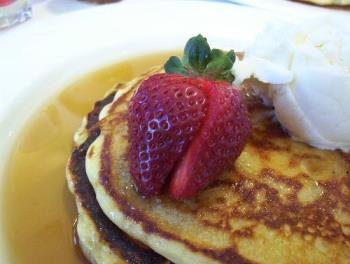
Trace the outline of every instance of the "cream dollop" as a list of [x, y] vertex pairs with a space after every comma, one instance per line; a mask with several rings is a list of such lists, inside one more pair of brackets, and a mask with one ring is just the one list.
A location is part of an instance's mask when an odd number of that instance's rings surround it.
[[303, 21], [298, 24], [293, 24], [284, 22], [270, 23], [256, 38], [254, 42], [245, 52], [244, 58], [236, 62], [231, 70], [236, 77], [235, 83], [239, 84], [252, 77], [263, 83], [268, 83], [268, 86], [264, 85], [257, 89], [257, 93], [263, 97], [265, 102], [274, 106], [276, 117], [295, 139], [323, 149], [340, 149], [344, 151], [350, 151], [350, 30], [347, 26], [321, 17], [318, 21]]

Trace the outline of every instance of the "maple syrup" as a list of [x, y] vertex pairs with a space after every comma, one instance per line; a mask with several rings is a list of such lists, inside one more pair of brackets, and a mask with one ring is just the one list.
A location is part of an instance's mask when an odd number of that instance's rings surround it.
[[12, 264], [21, 263], [52, 264], [57, 263], [74, 264], [87, 262], [74, 244], [73, 239], [73, 226], [76, 215], [75, 201], [67, 186], [65, 175], [65, 167], [72, 148], [73, 135], [79, 126], [83, 117], [92, 108], [93, 104], [118, 82], [128, 81], [152, 66], [164, 63], [175, 52], [164, 52], [132, 58], [89, 74], [64, 89], [56, 96], [51, 99], [43, 106], [38, 109], [32, 119], [25, 125], [16, 142], [8, 163], [7, 177], [5, 181], [5, 191], [0, 199], [4, 199], [4, 222], [6, 232], [5, 236]]

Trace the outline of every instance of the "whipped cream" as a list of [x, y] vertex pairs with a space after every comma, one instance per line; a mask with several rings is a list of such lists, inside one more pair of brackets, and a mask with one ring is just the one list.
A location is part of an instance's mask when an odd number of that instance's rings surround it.
[[255, 78], [260, 82], [270, 84], [255, 88], [257, 93], [261, 95], [266, 103], [274, 106], [276, 117], [295, 139], [323, 149], [340, 149], [344, 151], [350, 151], [350, 29], [346, 26], [324, 18], [311, 21], [303, 21], [298, 24], [282, 22], [268, 24], [265, 29], [256, 38], [254, 42], [245, 52], [244, 58], [233, 65], [232, 72], [236, 76], [235, 84], [239, 84], [250, 78]]

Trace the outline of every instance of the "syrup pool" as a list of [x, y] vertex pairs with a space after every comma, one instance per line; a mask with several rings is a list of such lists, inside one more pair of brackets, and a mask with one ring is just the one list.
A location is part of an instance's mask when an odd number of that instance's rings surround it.
[[24, 126], [17, 139], [8, 163], [7, 176], [5, 183], [5, 192], [0, 195], [4, 202], [4, 222], [6, 243], [10, 256], [10, 264], [48, 264], [62, 263], [69, 264], [87, 263], [79, 250], [73, 246], [73, 226], [76, 215], [76, 211], [74, 199], [68, 189], [65, 176], [65, 167], [72, 148], [72, 141], [74, 132], [79, 126], [83, 117], [92, 107], [95, 101], [103, 97], [106, 91], [113, 87], [115, 83], [127, 81], [140, 74], [151, 66], [164, 63], [174, 52], [167, 52], [132, 58], [89, 74], [78, 80], [64, 89], [54, 97], [48, 100], [46, 104], [38, 108], [35, 115]]

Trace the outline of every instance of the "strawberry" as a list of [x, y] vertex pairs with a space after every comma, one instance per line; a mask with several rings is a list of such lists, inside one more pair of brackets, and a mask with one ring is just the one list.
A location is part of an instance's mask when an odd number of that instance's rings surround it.
[[130, 170], [137, 188], [143, 195], [147, 196], [161, 193], [166, 182], [167, 177], [173, 168], [176, 162], [183, 154], [189, 143], [197, 132], [205, 115], [206, 109], [206, 99], [200, 87], [207, 85], [208, 81], [200, 79], [192, 79], [176, 74], [158, 74], [152, 76], [141, 84], [137, 92], [133, 97], [129, 105], [128, 117], [129, 135], [131, 143], [130, 152], [129, 156], [131, 161]]
[[251, 126], [247, 110], [238, 90], [230, 85], [234, 77], [230, 71], [235, 59], [234, 52], [230, 51], [226, 53], [217, 49], [211, 50], [205, 38], [199, 35], [187, 41], [182, 60], [174, 56], [169, 59], [165, 65], [166, 74], [156, 74], [143, 82], [130, 102], [128, 112], [128, 121], [130, 148], [129, 161], [130, 171], [136, 187], [141, 194], [149, 196], [167, 191], [172, 198], [177, 199], [191, 198], [204, 188], [225, 170], [231, 161], [239, 156], [251, 132]]
[[190, 198], [196, 194], [210, 183], [214, 178], [222, 173], [227, 167], [230, 161], [236, 159], [241, 152], [251, 131], [251, 125], [248, 117], [248, 113], [238, 90], [224, 82], [218, 82], [210, 90], [208, 96], [208, 109], [201, 128], [192, 142], [174, 171], [174, 174], [171, 179], [169, 191], [170, 196], [176, 199]]

